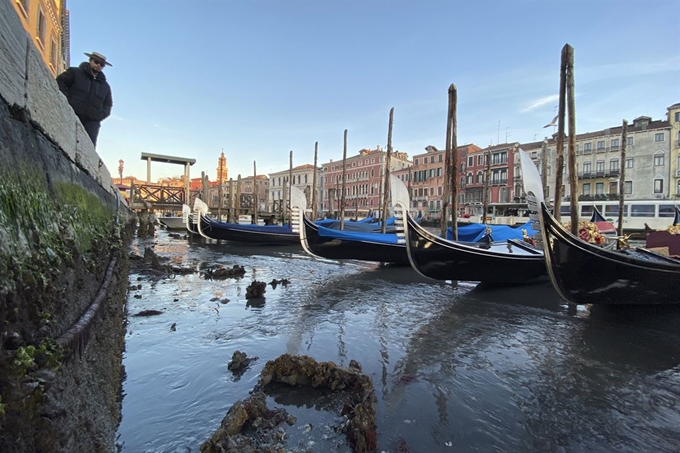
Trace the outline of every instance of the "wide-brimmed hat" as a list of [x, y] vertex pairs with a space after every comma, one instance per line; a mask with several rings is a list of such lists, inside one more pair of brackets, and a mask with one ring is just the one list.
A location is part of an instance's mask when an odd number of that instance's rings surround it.
[[97, 52], [94, 52], [90, 53], [83, 53], [90, 58], [95, 58], [100, 60], [104, 62], [105, 65], [112, 66], [112, 64], [106, 61], [106, 57], [103, 55]]

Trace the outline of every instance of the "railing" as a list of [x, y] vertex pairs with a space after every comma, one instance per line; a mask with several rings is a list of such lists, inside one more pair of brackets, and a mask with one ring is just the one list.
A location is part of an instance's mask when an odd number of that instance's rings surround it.
[[593, 195], [589, 194], [586, 195], [579, 195], [578, 201], [600, 201], [615, 200], [619, 200], [619, 194], [595, 194]]

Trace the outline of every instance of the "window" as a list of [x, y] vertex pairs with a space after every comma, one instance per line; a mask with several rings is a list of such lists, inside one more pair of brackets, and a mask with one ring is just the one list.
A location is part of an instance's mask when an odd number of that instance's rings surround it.
[[633, 188], [632, 190], [633, 185], [632, 181], [625, 181], [624, 184], [624, 194], [627, 195], [631, 195], [633, 192]]
[[414, 161], [414, 165], [417, 166], [419, 165], [419, 160], [417, 157]]
[[483, 155], [482, 156], [481, 154], [477, 156], [477, 165], [482, 165], [484, 164], [484, 160]]
[[625, 168], [633, 168], [633, 158], [627, 158], [625, 162]]
[[680, 179], [677, 184], [676, 191], [676, 195], [680, 195]]
[[663, 192], [663, 179], [655, 179], [654, 182], [654, 193], [657, 194], [662, 194]]
[[472, 167], [474, 164], [474, 158], [473, 156], [469, 156], [468, 159], [468, 167]]
[[584, 146], [584, 154], [591, 154], [592, 152], [592, 143], [585, 143]]
[[440, 162], [440, 164], [443, 160], [443, 154], [439, 154], [438, 158], [438, 162]]
[[675, 122], [680, 122], [680, 112], [675, 112], [674, 116]]
[[460, 173], [464, 173], [466, 168], [465, 163], [461, 163], [460, 168]]
[[634, 143], [634, 139], [631, 135], [630, 137], [627, 137], [627, 144], [628, 146], [632, 146]]
[[644, 205], [633, 204], [631, 207], [631, 217], [654, 217], [655, 213], [655, 205]]
[[435, 157], [433, 156], [431, 156], [430, 161], [430, 163], [434, 163], [435, 161]]
[[443, 189], [440, 185], [437, 189], [437, 193], [440, 197], [441, 196], [443, 192]]
[[19, 3], [20, 8], [25, 16], [28, 16], [29, 6], [29, 0], [17, 0], [18, 5]]
[[592, 163], [590, 162], [585, 162], [583, 165], [583, 172], [584, 176], [589, 176], [591, 173], [591, 169]]
[[40, 45], [44, 48], [46, 40], [46, 19], [42, 11], [42, 8], [38, 7], [38, 12], [37, 31], [36, 29], [37, 36], [36, 36], [38, 40]]
[[591, 190], [591, 186], [590, 183], [585, 183], [583, 186], [583, 195], [590, 195]]
[[604, 193], [604, 183], [596, 183], [596, 195], [603, 195]]
[[618, 183], [616, 182], [610, 182], [609, 185], [609, 193], [612, 194], [616, 194], [618, 190]]
[[604, 170], [605, 162], [601, 160], [600, 160], [596, 162], [596, 173], [600, 176], [604, 174]]
[[655, 155], [654, 158], [654, 166], [663, 166], [664, 164], [664, 155]]
[[610, 142], [610, 146], [611, 150], [618, 150], [619, 148], [619, 140], [618, 138], [616, 139], [612, 139]]
[[664, 134], [662, 133], [656, 133], [655, 136], [655, 142], [663, 142], [664, 140]]
[[[604, 206], [604, 213], [603, 213], [605, 217], [618, 217], [619, 215], [619, 205], [617, 204], [615, 205], [608, 205]], [[625, 218], [628, 214], [628, 206], [624, 205], [623, 213]]]
[[597, 144], [597, 151], [600, 152], [604, 152], [605, 150], [605, 141], [598, 141]]
[[665, 204], [667, 205], [659, 205], [659, 217], [674, 217], [675, 213], [675, 209], [674, 205], [670, 204]]
[[619, 160], [617, 159], [613, 159], [611, 160], [610, 161], [610, 172], [614, 173], [614, 172], [618, 173], [619, 169]]
[[476, 183], [482, 183], [484, 181], [483, 174], [480, 170], [477, 174]]

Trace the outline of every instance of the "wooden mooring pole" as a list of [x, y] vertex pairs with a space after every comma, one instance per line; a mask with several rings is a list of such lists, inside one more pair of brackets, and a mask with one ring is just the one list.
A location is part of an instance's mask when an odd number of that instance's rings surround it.
[[258, 188], [257, 174], [256, 165], [256, 161], [254, 161], [254, 168], [253, 191], [253, 212], [252, 223], [257, 225], [258, 221], [258, 207], [259, 209]]
[[453, 235], [453, 240], [458, 240], [457, 222], [458, 224], [458, 183], [457, 170], [458, 164], [457, 141], [457, 87], [452, 83], [449, 88], [449, 121], [451, 130], [450, 139], [450, 171], [449, 171], [451, 190], [451, 223]]
[[342, 187], [340, 213], [340, 230], [344, 230], [345, 204], [346, 177], [346, 170], [347, 148], [347, 129], [345, 129], [344, 132], [343, 158], [342, 173]]
[[[385, 195], [383, 199], [382, 210], [382, 215], [381, 213], [382, 220], [381, 231], [384, 235], [386, 232], [386, 224], [388, 204], [390, 198], [390, 168], [391, 162], [392, 140], [393, 119], [394, 107], [392, 107], [389, 114], [387, 148], [387, 153], [385, 161], [384, 174], [385, 174], [384, 189], [383, 191]], [[408, 207], [404, 208], [408, 210]]]
[[568, 170], [570, 186], [570, 200], [571, 222], [572, 226], [571, 230], [572, 234], [577, 235], [578, 231], [578, 219], [579, 215], [578, 208], [578, 183], [576, 163], [575, 144], [576, 129], [575, 124], [576, 119], [575, 104], [574, 81], [574, 57], [573, 48], [567, 44], [565, 46], [567, 63], [566, 67], [567, 75], [567, 88], [566, 93], [567, 97], [568, 123], [569, 130], [568, 145]]
[[317, 202], [316, 196], [317, 178], [317, 169], [318, 147], [318, 140], [316, 143], [315, 141], [314, 159], [313, 178], [311, 194], [312, 194], [311, 207], [312, 211], [312, 215], [311, 219], [316, 220], [318, 215]]
[[[628, 121], [624, 119], [622, 123], [622, 138], [620, 158], [620, 169], [618, 189], [619, 191], [619, 208], [618, 219], [617, 236], [623, 236], [624, 214], [625, 184], [625, 173], [627, 138]], [[621, 245], [621, 242], [617, 243]]]

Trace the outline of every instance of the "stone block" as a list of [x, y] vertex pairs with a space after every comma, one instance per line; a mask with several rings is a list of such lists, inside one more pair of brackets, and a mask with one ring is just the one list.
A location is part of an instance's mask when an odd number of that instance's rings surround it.
[[99, 174], [99, 165], [100, 159], [89, 136], [80, 121], [76, 119], [76, 144], [75, 161], [77, 166], [88, 173], [96, 181]]
[[44, 63], [41, 56], [37, 50], [31, 46], [28, 51], [27, 60], [27, 108], [33, 120], [38, 123], [47, 135], [68, 155], [71, 160], [75, 160], [76, 140], [76, 134], [75, 125], [78, 121], [66, 98], [59, 90], [58, 85], [52, 74]]
[[30, 39], [25, 31], [19, 18], [10, 1], [4, 0], [0, 2], [0, 95], [11, 105], [16, 104], [22, 107], [26, 106], [25, 95], [26, 91], [25, 86], [26, 62], [25, 57], [27, 49], [32, 46]]
[[102, 161], [102, 165], [99, 167], [98, 180], [102, 187], [110, 193], [117, 196], [118, 191], [114, 186], [113, 188], [113, 183], [111, 175], [106, 165]]

